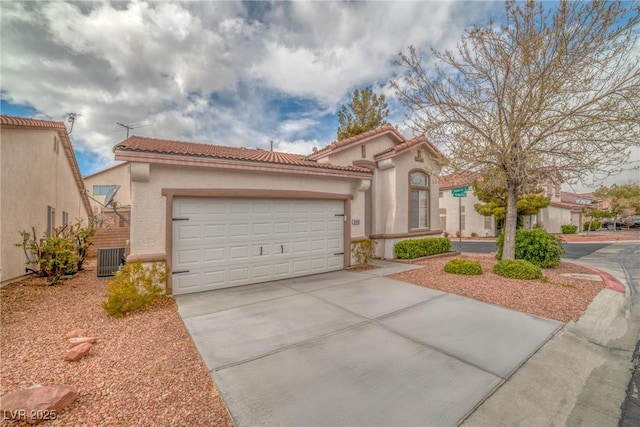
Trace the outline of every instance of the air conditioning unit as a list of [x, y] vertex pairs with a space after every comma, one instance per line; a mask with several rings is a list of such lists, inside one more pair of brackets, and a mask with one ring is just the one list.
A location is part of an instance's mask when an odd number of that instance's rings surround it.
[[97, 252], [97, 277], [105, 277], [114, 276], [117, 271], [125, 264], [125, 248], [99, 248]]

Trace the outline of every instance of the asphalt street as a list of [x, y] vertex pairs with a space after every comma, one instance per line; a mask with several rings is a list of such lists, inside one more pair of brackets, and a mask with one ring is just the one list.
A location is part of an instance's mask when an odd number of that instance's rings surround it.
[[[565, 253], [562, 258], [577, 259], [586, 256], [609, 245], [608, 243], [594, 243], [564, 243]], [[461, 246], [459, 241], [452, 241], [452, 250], [464, 252], [479, 253], [489, 253], [495, 251], [496, 245], [494, 241], [463, 241]]]

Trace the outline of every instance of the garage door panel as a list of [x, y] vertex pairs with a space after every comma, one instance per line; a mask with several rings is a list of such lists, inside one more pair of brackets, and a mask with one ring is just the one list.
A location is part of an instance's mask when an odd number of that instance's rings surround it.
[[272, 274], [271, 273], [271, 266], [270, 264], [266, 264], [264, 265], [259, 265], [252, 268], [252, 275], [253, 279], [260, 280], [268, 279]]
[[340, 269], [342, 268], [343, 260], [342, 256], [333, 256], [327, 258], [327, 268], [332, 269]]
[[176, 231], [174, 239], [179, 240], [196, 240], [200, 239], [201, 235], [201, 227], [195, 224], [191, 225], [184, 224], [176, 227]]
[[204, 225], [204, 237], [207, 238], [223, 238], [225, 234], [225, 228], [223, 224], [206, 224], [208, 225]]
[[184, 221], [173, 221], [173, 271], [188, 271], [188, 274], [174, 274], [174, 293], [178, 294], [254, 283], [341, 269], [343, 261], [342, 255], [333, 255], [343, 251], [343, 219], [333, 215], [343, 213], [344, 201], [239, 200], [235, 199], [191, 199], [175, 198], [174, 203], [174, 218], [180, 213], [188, 215]]
[[311, 221], [311, 232], [324, 232], [326, 229], [326, 224], [328, 224], [324, 221]]
[[241, 223], [243, 224], [231, 224], [229, 227], [229, 237], [233, 238], [240, 237], [248, 237], [249, 235], [249, 224], [245, 223]]
[[261, 236], [270, 235], [271, 233], [271, 224], [267, 222], [263, 222], [259, 223], [253, 223], [252, 226], [252, 231], [254, 236]]
[[273, 234], [278, 235], [287, 235], [291, 233], [291, 223], [289, 222], [277, 222], [273, 223]]
[[293, 233], [295, 234], [308, 233], [309, 231], [309, 224], [307, 221], [301, 222], [303, 221], [297, 221], [293, 222]]
[[229, 248], [229, 258], [232, 260], [244, 259], [248, 259], [249, 257], [249, 246], [235, 246]]
[[225, 260], [225, 248], [209, 248], [204, 250], [204, 260], [206, 263], [210, 263], [214, 262], [223, 261]]
[[202, 250], [196, 249], [192, 249], [188, 250], [181, 250], [177, 252], [177, 260], [179, 265], [183, 265], [196, 264], [201, 262], [202, 260], [200, 256]]
[[233, 284], [236, 282], [246, 281], [249, 277], [249, 269], [250, 268], [242, 266], [244, 267], [232, 268], [229, 271], [229, 275], [230, 283]]
[[337, 251], [341, 251], [343, 248], [343, 243], [341, 239], [328, 239], [326, 240], [327, 248], [328, 250]]

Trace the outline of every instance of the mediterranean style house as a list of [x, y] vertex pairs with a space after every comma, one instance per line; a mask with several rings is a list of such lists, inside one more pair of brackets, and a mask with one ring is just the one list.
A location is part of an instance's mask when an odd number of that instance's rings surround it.
[[351, 243], [368, 238], [377, 241], [377, 257], [392, 258], [394, 244], [403, 239], [441, 234], [438, 205], [438, 175], [445, 157], [424, 137], [406, 138], [391, 126], [386, 125], [357, 136], [336, 142], [308, 156], [262, 150], [175, 141], [133, 136], [114, 146], [115, 160], [129, 162], [131, 182], [131, 231], [129, 260], [164, 261], [172, 270], [166, 291], [179, 294], [338, 270], [352, 265]]
[[50, 235], [54, 228], [78, 220], [86, 220], [91, 217], [91, 207], [84, 191], [84, 186], [69, 136], [63, 122], [32, 119], [0, 115], [0, 225], [0, 284], [6, 284], [25, 275], [26, 259], [23, 248], [13, 245], [22, 241], [20, 231], [31, 231], [34, 226], [39, 238]]

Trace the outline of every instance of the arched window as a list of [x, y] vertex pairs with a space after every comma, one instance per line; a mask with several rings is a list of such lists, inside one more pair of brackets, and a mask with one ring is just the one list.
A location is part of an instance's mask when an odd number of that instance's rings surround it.
[[409, 173], [409, 186], [410, 190], [409, 207], [409, 225], [411, 230], [418, 229], [429, 229], [429, 176], [422, 172], [418, 171], [414, 171]]

